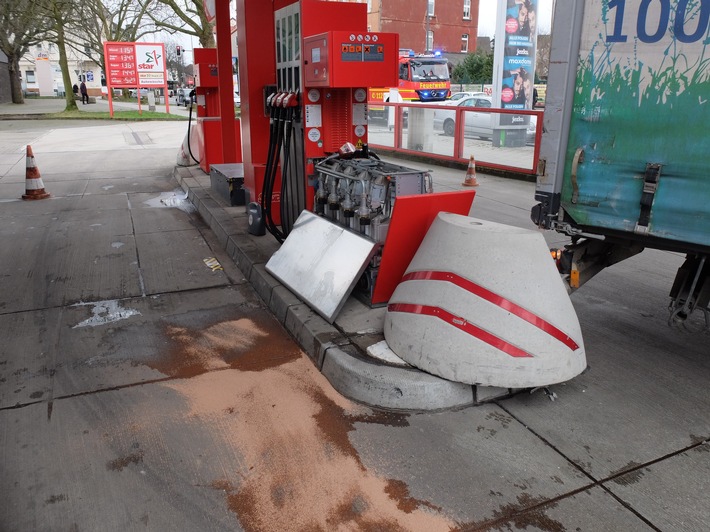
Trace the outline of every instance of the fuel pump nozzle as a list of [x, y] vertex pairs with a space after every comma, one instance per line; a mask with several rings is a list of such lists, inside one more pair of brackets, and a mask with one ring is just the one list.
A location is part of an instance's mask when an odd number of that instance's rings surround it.
[[290, 91], [292, 92], [285, 93], [284, 97], [281, 102], [281, 105], [285, 108], [294, 108], [298, 106], [299, 102], [299, 95], [298, 91]]

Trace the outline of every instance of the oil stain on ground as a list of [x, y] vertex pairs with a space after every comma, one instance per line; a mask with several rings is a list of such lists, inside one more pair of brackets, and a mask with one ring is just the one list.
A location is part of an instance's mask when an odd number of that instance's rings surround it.
[[[463, 525], [459, 531], [510, 530], [538, 530], [548, 532], [566, 532], [566, 527], [560, 522], [549, 517], [545, 512], [549, 509], [556, 507], [556, 503], [544, 505], [547, 499], [540, 497], [534, 497], [526, 493], [518, 495], [517, 502], [504, 505], [494, 512], [494, 518], [484, 523]], [[535, 508], [526, 512], [525, 508]]]
[[[627, 486], [638, 483], [644, 477], [644, 470], [640, 467], [642, 464], [632, 461], [630, 461], [627, 465], [615, 471], [611, 471], [611, 476], [616, 476], [613, 480], [613, 482], [619, 485]], [[620, 474], [627, 470], [632, 470], [625, 474]], [[645, 468], [647, 472], [649, 468]]]
[[137, 464], [143, 461], [143, 452], [138, 452], [127, 455], [108, 462], [106, 465], [107, 469], [113, 471], [122, 471], [126, 467], [131, 464]]

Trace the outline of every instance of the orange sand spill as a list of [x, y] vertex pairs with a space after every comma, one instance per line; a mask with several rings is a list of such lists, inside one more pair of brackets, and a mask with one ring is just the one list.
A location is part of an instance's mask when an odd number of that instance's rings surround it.
[[305, 356], [257, 371], [226, 370], [163, 384], [180, 393], [187, 400], [190, 410], [184, 416], [213, 426], [215, 431], [225, 434], [226, 442], [244, 457], [245, 469], [233, 472], [226, 478], [214, 479], [212, 487], [226, 491], [229, 508], [236, 513], [245, 530], [389, 530], [424, 531], [451, 530], [457, 524], [443, 516], [432, 504], [410, 497], [407, 487], [400, 481], [383, 478], [365, 467], [348, 437], [355, 421], [366, 421], [371, 411], [340, 396]]

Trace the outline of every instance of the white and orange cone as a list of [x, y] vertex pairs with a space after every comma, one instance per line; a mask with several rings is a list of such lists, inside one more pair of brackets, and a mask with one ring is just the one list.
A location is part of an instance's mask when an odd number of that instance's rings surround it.
[[29, 200], [44, 199], [50, 197], [50, 194], [45, 191], [43, 182], [39, 171], [36, 165], [32, 149], [30, 145], [27, 145], [26, 154], [26, 192], [21, 198], [25, 200]]
[[475, 158], [471, 154], [464, 182], [461, 184], [464, 186], [478, 186], [479, 184], [476, 177], [476, 167]]

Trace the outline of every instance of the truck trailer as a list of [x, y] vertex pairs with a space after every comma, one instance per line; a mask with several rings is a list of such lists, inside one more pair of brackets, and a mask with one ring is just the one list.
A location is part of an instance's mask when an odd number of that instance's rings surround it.
[[685, 253], [686, 259], [670, 288], [670, 324], [684, 323], [693, 311], [701, 312], [705, 328], [710, 328], [710, 264], [710, 74], [710, 0], [567, 0], [555, 2], [549, 71], [535, 199], [540, 202], [533, 207], [530, 217], [538, 226], [570, 235], [572, 241], [558, 256], [558, 266], [573, 291], [604, 268], [650, 248]]

